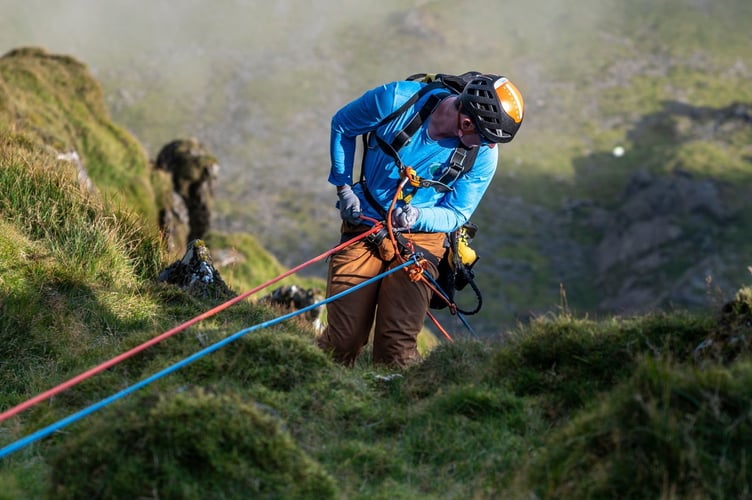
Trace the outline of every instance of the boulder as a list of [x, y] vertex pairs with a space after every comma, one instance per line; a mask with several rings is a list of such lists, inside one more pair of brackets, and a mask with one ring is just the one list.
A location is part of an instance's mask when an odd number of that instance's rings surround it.
[[187, 241], [204, 238], [210, 227], [211, 212], [213, 205], [214, 187], [219, 169], [218, 161], [196, 138], [174, 140], [163, 147], [158, 154], [154, 164], [155, 168], [169, 172], [171, 176], [173, 190], [182, 200], [188, 212], [188, 223], [189, 229]]
[[159, 274], [158, 281], [176, 285], [191, 295], [199, 298], [218, 299], [229, 299], [238, 295], [229, 288], [213, 265], [211, 256], [208, 248], [202, 240], [193, 240], [188, 244], [186, 252], [182, 259], [172, 263]]
[[[303, 288], [295, 284], [278, 287], [272, 293], [259, 299], [259, 302], [274, 305], [287, 312], [291, 312], [311, 306], [316, 303], [325, 299], [324, 294], [318, 288]], [[313, 322], [314, 329], [318, 331], [323, 328], [320, 316], [323, 306], [318, 306], [306, 312], [302, 316]]]

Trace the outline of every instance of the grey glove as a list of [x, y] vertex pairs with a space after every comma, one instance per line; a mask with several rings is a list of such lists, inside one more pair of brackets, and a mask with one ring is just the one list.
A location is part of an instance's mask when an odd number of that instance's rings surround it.
[[395, 229], [404, 230], [411, 228], [417, 221], [420, 215], [419, 209], [411, 205], [408, 204], [403, 206], [395, 208], [392, 214], [392, 224]]
[[361, 223], [360, 214], [361, 216], [360, 200], [349, 185], [345, 185], [342, 189], [338, 191], [338, 196], [339, 200], [338, 205], [342, 220], [354, 225], [357, 225]]

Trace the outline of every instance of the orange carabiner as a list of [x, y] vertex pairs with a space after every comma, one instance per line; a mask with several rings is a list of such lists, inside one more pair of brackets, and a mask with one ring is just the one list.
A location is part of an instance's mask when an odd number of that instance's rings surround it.
[[405, 167], [402, 171], [401, 175], [407, 179], [411, 186], [415, 187], [419, 187], [421, 182], [420, 178], [412, 167]]
[[420, 280], [423, 274], [423, 271], [427, 268], [428, 262], [425, 258], [418, 258], [415, 263], [405, 268], [409, 275], [409, 279], [414, 282], [416, 282]]

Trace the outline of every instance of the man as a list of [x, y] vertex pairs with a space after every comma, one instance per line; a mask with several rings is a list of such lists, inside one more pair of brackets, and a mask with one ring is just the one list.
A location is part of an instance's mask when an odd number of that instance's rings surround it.
[[[451, 93], [440, 85], [417, 81], [396, 81], [370, 90], [338, 111], [333, 117], [330, 144], [331, 166], [329, 181], [337, 187], [342, 225], [342, 242], [370, 229], [375, 221], [385, 221], [411, 245], [429, 258], [425, 270], [437, 278], [436, 264], [445, 251], [446, 233], [454, 231], [468, 221], [489, 185], [496, 170], [498, 155], [497, 143], [510, 142], [518, 130], [525, 112], [521, 93], [510, 80], [501, 76], [471, 72], [461, 94]], [[373, 363], [403, 367], [419, 360], [416, 337], [422, 328], [432, 292], [425, 282], [411, 280], [410, 273], [401, 270], [328, 304], [328, 325], [318, 340], [319, 346], [331, 353], [338, 362], [352, 366], [373, 332]], [[394, 237], [359, 240], [332, 256], [329, 264], [327, 298], [399, 265], [399, 249], [393, 246]], [[357, 136], [366, 136], [360, 183], [352, 183]], [[474, 157], [474, 164], [457, 166], [457, 157]], [[406, 177], [419, 182], [403, 182]]]

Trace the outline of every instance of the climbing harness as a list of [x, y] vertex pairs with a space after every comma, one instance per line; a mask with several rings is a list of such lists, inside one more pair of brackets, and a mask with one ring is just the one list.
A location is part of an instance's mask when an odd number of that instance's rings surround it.
[[[482, 296], [480, 290], [475, 282], [472, 267], [478, 259], [477, 253], [468, 245], [477, 231], [477, 225], [468, 222], [455, 232], [448, 234], [449, 247], [440, 260], [428, 251], [419, 252], [418, 257], [424, 262], [423, 269], [427, 263], [426, 259], [433, 263], [439, 273], [439, 282], [434, 285], [424, 280], [426, 284], [433, 291], [430, 307], [434, 309], [442, 309], [448, 306], [453, 315], [459, 312], [469, 315], [478, 313], [482, 306]], [[416, 253], [415, 245], [401, 233], [392, 228], [392, 214], [404, 186], [411, 181], [409, 176], [403, 176], [387, 211], [383, 210], [363, 184], [363, 190], [370, 204], [379, 211], [384, 219], [384, 223], [362, 216], [362, 218], [371, 222], [383, 224], [386, 228], [379, 231], [378, 236], [373, 236], [371, 242], [377, 248], [388, 235], [395, 250], [395, 255], [402, 257]], [[469, 311], [458, 309], [454, 301], [455, 292], [463, 289], [469, 284], [476, 295], [476, 307]], [[418, 270], [412, 269], [411, 280], [415, 275], [417, 282]]]

